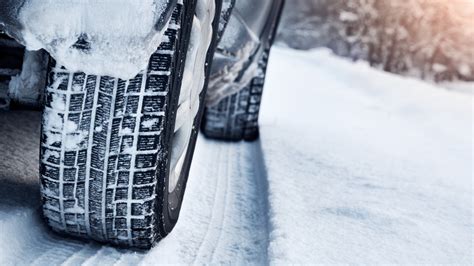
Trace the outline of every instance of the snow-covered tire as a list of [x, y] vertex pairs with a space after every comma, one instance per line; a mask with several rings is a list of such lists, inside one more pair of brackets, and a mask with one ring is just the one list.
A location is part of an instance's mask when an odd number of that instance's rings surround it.
[[[48, 225], [56, 232], [126, 247], [147, 248], [170, 232], [177, 222], [192, 158], [201, 116], [203, 111], [203, 102], [209, 69], [215, 47], [216, 32], [218, 19], [215, 19], [221, 7], [220, 0], [185, 0], [183, 4], [177, 5], [166, 33], [168, 37], [151, 57], [148, 69], [129, 81], [105, 76], [96, 76], [70, 72], [52, 62], [46, 94], [46, 102], [43, 114], [41, 149], [41, 180], [44, 217]], [[183, 119], [182, 109], [189, 110], [193, 108], [179, 108], [186, 104], [193, 105], [184, 97], [194, 91], [190, 89], [181, 94], [184, 89], [187, 61], [200, 62], [204, 73], [198, 71], [195, 63], [191, 73], [198, 73], [201, 87], [194, 102], [196, 114], [189, 119]], [[189, 45], [196, 31], [203, 37], [200, 45]], [[197, 27], [192, 27], [197, 23], [202, 23]]]
[[258, 60], [258, 69], [255, 76], [250, 83], [236, 93], [226, 97], [214, 105], [205, 108], [203, 122], [201, 126], [203, 134], [209, 138], [233, 141], [241, 141], [239, 140], [252, 141], [258, 139], [259, 135], [259, 130], [258, 121], [263, 90], [270, 51], [274, 41], [284, 5], [284, 0], [279, 1], [275, 1], [274, 6], [273, 15], [270, 22], [261, 37], [261, 51], [257, 52], [254, 60]]

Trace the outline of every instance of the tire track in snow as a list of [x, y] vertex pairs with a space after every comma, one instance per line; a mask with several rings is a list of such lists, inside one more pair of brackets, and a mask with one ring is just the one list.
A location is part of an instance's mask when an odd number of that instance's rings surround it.
[[[223, 166], [222, 164], [218, 164], [215, 178], [217, 181], [217, 188], [214, 195], [214, 200], [212, 210], [212, 214], [209, 221], [204, 239], [203, 239], [198, 251], [197, 255], [193, 264], [197, 264], [198, 262], [209, 261], [212, 259], [214, 252], [209, 253], [209, 251], [215, 250], [219, 242], [225, 217], [227, 197], [227, 193], [229, 182], [228, 171], [229, 173], [229, 164], [227, 163]], [[215, 159], [224, 158], [229, 158], [230, 150], [222, 147], [217, 147], [215, 154], [217, 155]], [[225, 151], [225, 157], [222, 157], [223, 153], [223, 149]]]
[[[43, 224], [38, 206], [41, 202], [35, 198], [39, 195], [30, 195], [26, 186], [22, 191], [26, 198], [23, 205], [8, 205], [0, 210], [0, 249], [0, 265], [81, 265], [85, 264], [118, 265], [156, 264], [168, 262], [182, 264], [216, 264], [220, 263], [247, 264], [267, 264], [268, 230], [266, 175], [259, 142], [249, 143], [231, 143], [211, 141], [200, 137], [194, 158], [193, 166], [180, 219], [174, 231], [149, 251], [141, 252], [118, 249], [93, 242], [82, 241], [64, 237], [53, 233]], [[18, 139], [1, 143], [0, 148], [30, 139], [39, 137], [32, 133], [24, 135], [11, 135]], [[28, 157], [38, 157], [37, 145], [24, 150]], [[5, 205], [16, 198], [12, 195], [4, 194], [1, 199]], [[8, 172], [2, 173], [0, 168], [0, 180], [12, 182]], [[37, 171], [30, 170], [26, 176], [37, 179]], [[27, 117], [27, 122], [36, 125], [40, 122]], [[13, 163], [17, 158], [8, 154], [6, 159]], [[2, 116], [0, 123], [5, 123], [2, 118], [9, 118]]]
[[62, 264], [64, 266], [69, 266], [80, 265], [84, 263], [88, 258], [95, 256], [100, 248], [96, 246], [98, 245], [92, 244], [88, 244], [80, 250], [76, 252], [67, 258]]
[[39, 210], [30, 214], [25, 214], [19, 215], [24, 221], [12, 221], [13, 226], [22, 226], [21, 230], [25, 230], [27, 234], [17, 236], [16, 251], [4, 257], [0, 258], [0, 265], [36, 265], [40, 266], [47, 265], [134, 265], [144, 256], [140, 254], [135, 254], [135, 260], [132, 260], [133, 256], [127, 259], [122, 258], [123, 254], [128, 254], [129, 252], [107, 246], [103, 246], [97, 243], [83, 241], [60, 236], [52, 232], [39, 221], [40, 215]]
[[[0, 242], [0, 246], [2, 246], [4, 254], [0, 258], [0, 265], [7, 265], [13, 264], [20, 265], [45, 265], [45, 263], [52, 265], [56, 265], [60, 263], [76, 251], [81, 249], [84, 244], [81, 242], [73, 239], [63, 238], [53, 233], [44, 225], [40, 219], [40, 210], [28, 209], [18, 213], [2, 223], [3, 238]], [[58, 246], [62, 248], [57, 249]]]
[[[217, 167], [224, 168], [216, 178], [226, 179], [225, 185], [219, 185], [216, 192], [217, 208], [212, 208], [213, 214], [209, 222], [209, 230], [200, 247], [200, 251], [195, 260], [195, 264], [209, 263], [213, 264], [228, 263], [245, 264], [249, 263], [256, 264], [268, 264], [268, 259], [267, 255], [269, 234], [268, 217], [268, 202], [266, 186], [267, 178], [263, 162], [260, 142], [250, 143], [235, 143], [213, 142], [206, 140], [206, 149], [224, 149], [225, 157], [220, 156], [216, 159], [221, 162]], [[219, 147], [213, 148], [214, 145]]]
[[[189, 179], [179, 220], [173, 231], [164, 239], [157, 244], [146, 256], [143, 262], [144, 265], [153, 264], [185, 264], [190, 265], [196, 262], [200, 252], [202, 257], [204, 247], [203, 242], [214, 230], [210, 221], [215, 213], [213, 209], [215, 204], [220, 201], [219, 190], [225, 178], [217, 178], [222, 168], [226, 164], [215, 163], [221, 161], [219, 158], [225, 158], [223, 155], [225, 151], [223, 147], [205, 139], [199, 138], [197, 145]], [[208, 249], [215, 243], [211, 243], [211, 245]]]
[[[229, 211], [228, 204], [230, 196], [228, 191], [231, 191], [230, 185], [231, 185], [229, 174], [230, 167], [228, 162], [222, 176], [226, 176], [226, 180], [225, 187], [221, 189], [224, 191], [224, 196], [223, 205], [224, 207], [222, 212], [219, 216], [220, 220], [219, 221], [218, 234], [216, 234], [215, 243], [214, 247], [210, 250], [212, 250], [210, 257], [206, 261], [216, 261], [216, 251], [221, 248], [222, 242], [223, 228], [227, 228], [226, 220], [229, 218]], [[225, 158], [233, 158], [234, 152], [230, 149], [228, 149]], [[217, 210], [213, 209], [215, 213], [215, 211]], [[240, 152], [239, 157], [240, 159]]]

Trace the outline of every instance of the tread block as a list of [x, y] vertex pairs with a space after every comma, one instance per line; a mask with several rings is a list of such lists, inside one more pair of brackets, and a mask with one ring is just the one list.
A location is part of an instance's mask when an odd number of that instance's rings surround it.
[[58, 180], [59, 180], [60, 173], [60, 169], [61, 168], [43, 164], [41, 168], [41, 174], [51, 179]]
[[150, 185], [150, 186], [144, 187], [137, 187], [133, 188], [133, 194], [132, 198], [135, 200], [147, 199], [152, 197], [154, 194], [155, 185]]
[[[151, 59], [150, 60], [149, 70], [154, 71], [168, 71], [171, 65], [172, 56], [169, 54], [157, 54], [159, 53], [152, 55]], [[154, 76], [149, 76], [151, 77], [149, 78], [154, 80]]]
[[72, 91], [76, 92], [80, 92], [83, 91], [85, 80], [86, 82], [86, 74], [84, 73], [75, 73], [73, 74], [72, 85]]
[[163, 126], [163, 116], [144, 115], [141, 119], [140, 124], [140, 132], [154, 132], [162, 130]]
[[163, 75], [150, 75], [147, 81], [147, 84], [145, 90], [146, 93], [154, 93], [165, 92], [168, 90], [169, 84], [169, 80], [170, 80], [169, 76]]
[[58, 199], [48, 197], [44, 197], [44, 202], [45, 206], [49, 207], [47, 208], [59, 209], [60, 207], [60, 203]]
[[128, 229], [127, 220], [126, 218], [120, 218], [118, 217], [114, 219], [115, 221], [115, 227], [116, 229], [120, 229], [127, 230]]
[[127, 200], [128, 198], [128, 188], [117, 188], [115, 191], [115, 200]]
[[69, 182], [74, 182], [76, 179], [77, 169], [75, 168], [64, 168], [63, 172], [64, 170], [63, 177], [64, 181]]
[[148, 170], [150, 171], [138, 171], [134, 173], [133, 184], [136, 185], [142, 185], [149, 184], [153, 183], [156, 178], [156, 171], [152, 170]]
[[[72, 206], [68, 207], [64, 207], [67, 209], [68, 208], [73, 208], [75, 203], [74, 197], [75, 185], [76, 184], [63, 184], [63, 198], [70, 199], [72, 199]], [[66, 204], [67, 201], [64, 201], [64, 204]], [[67, 205], [63, 205], [65, 206]]]
[[[67, 200], [63, 201], [64, 208], [66, 212], [70, 209], [73, 209], [75, 206], [75, 201], [72, 197], [68, 197], [68, 199], [73, 199], [71, 200]], [[72, 192], [74, 190], [68, 191], [70, 190], [66, 190], [67, 193], [71, 192], [71, 196], [72, 196]]]
[[87, 110], [89, 110], [93, 108], [94, 104], [95, 92], [97, 80], [97, 76], [90, 75], [92, 76], [87, 76], [87, 79], [85, 87], [86, 87], [86, 92], [84, 109]]
[[90, 127], [92, 122], [91, 123], [92, 111], [90, 110], [88, 111], [83, 111], [81, 114], [81, 121], [79, 125], [79, 130], [83, 131], [81, 132], [87, 132], [85, 133], [89, 134]]
[[64, 160], [63, 162], [65, 166], [71, 166], [71, 167], [76, 165], [76, 159], [77, 151], [66, 151], [64, 155]]
[[128, 114], [136, 114], [138, 110], [139, 96], [127, 96], [126, 104], [126, 108], [125, 113]]
[[49, 217], [47, 218], [54, 221], [55, 221], [59, 223], [61, 220], [61, 214], [57, 211], [56, 211], [49, 209], [45, 208], [47, 209], [44, 209], [45, 216]]
[[81, 165], [86, 164], [87, 158], [87, 150], [81, 150], [78, 152], [77, 163], [79, 165]]
[[84, 205], [85, 193], [85, 183], [83, 182], [78, 182], [77, 185], [76, 190], [76, 194], [77, 202], [79, 207], [84, 208], [85, 204]]
[[177, 30], [173, 29], [168, 29], [165, 33], [164, 35], [167, 36], [169, 41], [161, 43], [158, 49], [159, 50], [168, 50], [166, 51], [172, 50], [176, 42], [176, 38]]
[[111, 95], [112, 95], [114, 91], [115, 85], [117, 79], [107, 76], [103, 76], [101, 77], [100, 78], [100, 83], [99, 90], [104, 93]]
[[55, 73], [55, 80], [60, 81], [58, 86], [57, 88], [58, 90], [67, 91], [68, 87], [69, 79], [69, 73]]
[[84, 94], [80, 93], [81, 94], [72, 94], [70, 100], [69, 107], [69, 111], [81, 111], [84, 100]]
[[127, 93], [138, 93], [140, 92], [143, 78], [143, 76], [141, 73], [134, 78], [130, 80], [127, 88]]
[[130, 172], [126, 171], [121, 171], [118, 173], [117, 184], [119, 186], [128, 186], [130, 177]]
[[122, 130], [125, 131], [129, 131], [133, 132], [135, 128], [136, 124], [136, 117], [130, 116], [124, 116], [122, 120]]
[[165, 102], [165, 98], [162, 96], [144, 96], [143, 99], [143, 107], [142, 112], [146, 114], [147, 113], [151, 113], [162, 112], [166, 111], [164, 110]]
[[43, 178], [41, 181], [43, 191], [44, 191], [48, 192], [45, 194], [49, 197], [50, 196], [58, 196], [59, 194], [59, 183], [57, 182], [52, 181]]
[[147, 168], [156, 167], [157, 159], [157, 154], [155, 153], [153, 154], [138, 154], [136, 155], [135, 168], [140, 169]]
[[151, 224], [153, 219], [151, 215], [147, 216], [145, 216], [144, 219], [131, 219], [131, 228], [134, 229], [141, 229], [145, 228], [150, 224]]
[[152, 236], [152, 230], [150, 229], [139, 229], [135, 228], [138, 230], [133, 230], [132, 233], [132, 237], [138, 239], [145, 239], [150, 237], [151, 234]]
[[116, 217], [126, 217], [128, 213], [127, 210], [127, 203], [117, 203], [116, 206]]
[[78, 168], [78, 177], [77, 182], [85, 181], [86, 177], [86, 171], [87, 169], [85, 165], [79, 165]]
[[131, 212], [133, 216], [137, 216], [142, 215], [149, 213], [151, 213], [154, 205], [153, 204], [153, 200], [149, 200], [142, 203], [132, 203], [131, 208], [132, 206], [132, 212]]
[[120, 150], [123, 153], [127, 153], [131, 151], [133, 149], [134, 145], [134, 136], [123, 136], [121, 145]]
[[61, 156], [60, 151], [55, 150], [46, 148], [42, 148], [41, 154], [42, 153], [43, 160], [47, 160], [45, 161], [52, 164], [59, 164], [60, 162]]
[[159, 146], [159, 138], [155, 136], [139, 136], [138, 139], [138, 143], [137, 150], [140, 151], [148, 151], [157, 150]]

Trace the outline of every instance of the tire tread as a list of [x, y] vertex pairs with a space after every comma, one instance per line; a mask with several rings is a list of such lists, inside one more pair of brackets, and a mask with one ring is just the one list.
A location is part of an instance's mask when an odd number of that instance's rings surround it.
[[[172, 80], [171, 75], [175, 50], [178, 44], [177, 38], [182, 16], [182, 5], [178, 5], [172, 17], [169, 28], [166, 33], [168, 41], [161, 44], [157, 51], [151, 57], [148, 70], [140, 73], [133, 79], [127, 81], [106, 76], [87, 75], [83, 73], [72, 73], [61, 67], [52, 65], [43, 118], [41, 156], [41, 179], [44, 216], [47, 222], [55, 231], [78, 237], [87, 238], [122, 246], [147, 248], [163, 236], [158, 226], [157, 201], [157, 187], [162, 186], [164, 174], [159, 166], [165, 164], [167, 157], [160, 149], [166, 141], [164, 131], [166, 119], [169, 115], [169, 92]], [[51, 128], [47, 121], [56, 118], [60, 119], [60, 126]], [[70, 145], [70, 140], [81, 139], [79, 145]], [[68, 128], [75, 124], [76, 128]]]

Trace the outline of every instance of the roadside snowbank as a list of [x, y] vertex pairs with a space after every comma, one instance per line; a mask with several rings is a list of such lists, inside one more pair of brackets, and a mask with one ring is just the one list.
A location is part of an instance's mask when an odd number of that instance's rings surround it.
[[326, 50], [299, 52], [279, 48], [274, 50], [270, 59], [268, 80], [263, 98], [261, 135], [265, 161], [269, 179], [269, 194], [271, 225], [269, 256], [271, 262], [278, 264], [298, 263], [351, 264], [471, 264], [473, 255], [472, 185], [473, 145], [472, 127], [473, 123], [472, 95], [452, 92], [415, 79], [405, 78], [376, 70], [363, 63], [354, 63], [336, 57]]
[[466, 82], [458, 81], [456, 82], [444, 82], [440, 84], [443, 87], [449, 90], [455, 91], [458, 92], [470, 94], [474, 94], [474, 82]]

